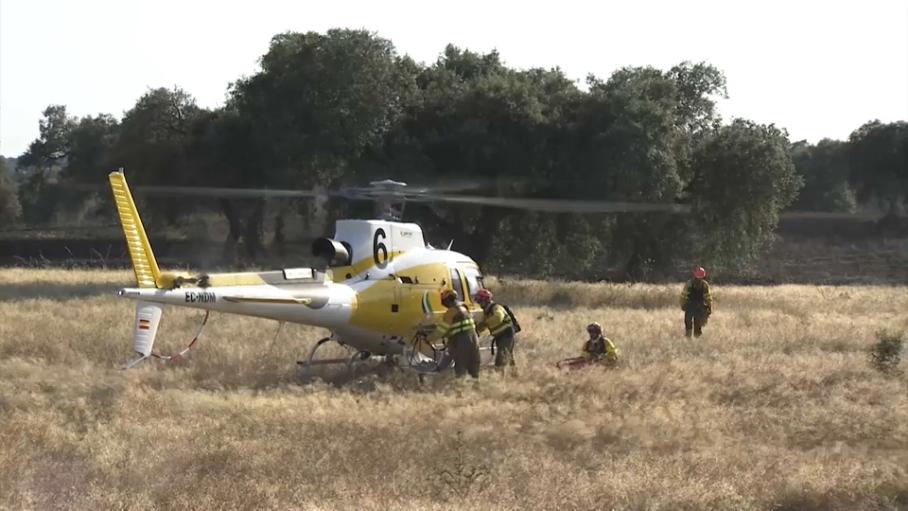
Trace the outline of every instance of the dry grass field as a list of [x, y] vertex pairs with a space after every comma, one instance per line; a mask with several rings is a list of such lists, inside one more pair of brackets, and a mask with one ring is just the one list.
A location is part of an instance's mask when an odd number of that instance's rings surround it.
[[[519, 373], [513, 378], [484, 373], [478, 385], [441, 376], [421, 386], [408, 373], [368, 374], [344, 383], [300, 383], [293, 364], [323, 332], [289, 325], [272, 345], [276, 322], [214, 314], [199, 351], [176, 365], [147, 364], [129, 373], [116, 370], [130, 355], [133, 302], [115, 297], [114, 290], [131, 282], [127, 271], [0, 270], [0, 509], [498, 509], [908, 509], [908, 381], [904, 375], [887, 376], [869, 367], [866, 352], [880, 329], [903, 332], [908, 328], [908, 289], [900, 287], [716, 287], [716, 312], [701, 340], [684, 340], [676, 299], [680, 286], [604, 285], [518, 281], [492, 282], [502, 299], [513, 305], [525, 328], [518, 349]], [[623, 353], [623, 367], [610, 371], [594, 369], [565, 374], [551, 367], [556, 360], [577, 353], [590, 320], [599, 320]], [[177, 350], [192, 336], [199, 312], [168, 308], [156, 347]]]

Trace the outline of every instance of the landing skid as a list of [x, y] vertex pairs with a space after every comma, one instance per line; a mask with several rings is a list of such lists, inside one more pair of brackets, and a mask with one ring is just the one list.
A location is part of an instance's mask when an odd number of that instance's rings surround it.
[[[367, 360], [386, 360], [385, 356], [374, 356], [370, 352], [361, 350], [353, 350], [347, 345], [332, 335], [331, 337], [319, 339], [310, 351], [306, 359], [297, 361], [297, 365], [304, 379], [309, 379], [312, 375], [312, 366], [337, 365], [345, 365], [348, 371], [352, 375], [355, 371], [356, 367], [359, 362]], [[316, 354], [322, 346], [332, 341], [350, 351], [350, 355], [343, 357], [317, 359]]]
[[349, 357], [335, 358], [315, 359], [316, 353], [322, 346], [331, 341], [336, 342], [340, 345], [349, 350], [349, 347], [333, 336], [319, 339], [310, 351], [306, 359], [297, 361], [297, 365], [300, 370], [303, 377], [307, 379], [311, 377], [311, 367], [316, 366], [324, 365], [345, 364], [350, 365], [353, 359], [359, 352]]
[[[367, 351], [355, 350], [333, 335], [318, 340], [309, 352], [305, 360], [296, 361], [304, 380], [312, 377], [312, 366], [339, 365], [345, 365], [350, 375], [354, 375], [358, 364], [367, 360], [381, 361], [393, 366], [411, 370], [418, 374], [421, 382], [425, 376], [438, 374], [452, 367], [453, 361], [444, 348], [434, 345], [423, 336], [418, 336], [414, 338], [410, 346], [405, 348], [403, 356], [389, 355], [375, 355]], [[330, 342], [335, 342], [349, 351], [350, 355], [342, 357], [317, 359], [316, 355], [320, 348]], [[480, 352], [490, 351], [490, 347], [480, 347]], [[398, 366], [397, 361], [403, 362]]]

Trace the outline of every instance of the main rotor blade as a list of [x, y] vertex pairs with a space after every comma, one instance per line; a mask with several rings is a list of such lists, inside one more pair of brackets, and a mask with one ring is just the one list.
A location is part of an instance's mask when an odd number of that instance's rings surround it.
[[[667, 203], [650, 203], [615, 201], [602, 201], [571, 199], [552, 199], [496, 197], [425, 194], [426, 195], [408, 196], [408, 200], [415, 202], [440, 202], [466, 204], [555, 213], [623, 213], [646, 212], [662, 212], [674, 214], [686, 214], [691, 213], [690, 205]], [[780, 213], [780, 217], [787, 220], [853, 220], [878, 221], [881, 215], [868, 212], [854, 212], [785, 211]]]
[[882, 215], [865, 212], [857, 212], [853, 213], [841, 212], [802, 211], [801, 211], [789, 211], [780, 213], [781, 218], [790, 220], [807, 219], [850, 220], [859, 220], [874, 221], [879, 220]]
[[226, 188], [204, 187], [158, 186], [135, 186], [134, 191], [138, 194], [164, 196], [175, 196], [227, 198], [292, 198], [315, 197], [325, 195], [312, 190], [253, 189], [249, 188]]
[[677, 214], [689, 213], [690, 208], [685, 205], [666, 203], [646, 203], [611, 201], [556, 199], [519, 198], [497, 197], [467, 196], [446, 196], [430, 194], [411, 198], [415, 201], [432, 201], [462, 204], [472, 204], [493, 207], [557, 213], [608, 213], [631, 212], [663, 212]]

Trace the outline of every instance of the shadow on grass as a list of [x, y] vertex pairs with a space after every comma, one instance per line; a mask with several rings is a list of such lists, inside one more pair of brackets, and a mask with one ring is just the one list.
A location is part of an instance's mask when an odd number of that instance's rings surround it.
[[123, 286], [108, 283], [98, 284], [88, 282], [84, 283], [45, 283], [23, 284], [0, 284], [0, 302], [12, 302], [31, 299], [69, 300], [79, 298], [106, 296], [116, 296], [117, 291]]

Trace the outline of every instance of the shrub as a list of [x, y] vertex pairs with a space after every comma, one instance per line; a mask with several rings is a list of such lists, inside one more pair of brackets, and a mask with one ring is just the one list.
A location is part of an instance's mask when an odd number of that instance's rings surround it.
[[898, 372], [898, 366], [900, 362], [903, 345], [903, 340], [901, 335], [884, 331], [877, 334], [879, 341], [869, 348], [869, 357], [871, 365], [876, 369], [886, 374], [893, 374]]

